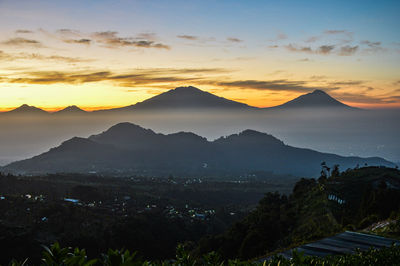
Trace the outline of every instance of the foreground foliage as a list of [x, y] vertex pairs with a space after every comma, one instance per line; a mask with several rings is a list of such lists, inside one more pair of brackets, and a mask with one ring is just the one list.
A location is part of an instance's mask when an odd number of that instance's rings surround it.
[[[247, 217], [236, 223], [228, 230], [222, 234], [210, 236], [202, 238], [193, 253], [197, 256], [216, 250], [224, 259], [238, 258], [243, 259], [249, 259], [261, 256], [266, 254], [296, 246], [336, 234], [345, 230], [362, 230], [376, 222], [388, 219], [396, 220], [400, 213], [400, 172], [396, 169], [380, 167], [367, 167], [347, 170], [341, 173], [337, 164], [332, 171], [321, 176], [318, 180], [312, 179], [302, 179], [296, 183], [292, 193], [288, 196], [277, 193], [267, 193], [256, 208]], [[400, 230], [396, 230], [397, 223], [392, 223], [393, 228], [387, 236], [398, 239]], [[330, 169], [323, 163], [323, 170]]]
[[[167, 261], [146, 261], [137, 256], [136, 252], [131, 253], [129, 250], [110, 250], [100, 258], [89, 260], [84, 249], [61, 248], [59, 244], [55, 243], [50, 247], [44, 247], [45, 251], [42, 254], [42, 266], [89, 266], [93, 265], [114, 266], [165, 266], [169, 265], [174, 266], [187, 266], [185, 265], [196, 266], [216, 265], [223, 266], [244, 266], [248, 265], [277, 266], [308, 265], [322, 265], [326, 266], [333, 265], [400, 265], [400, 246], [394, 246], [377, 250], [371, 249], [364, 252], [357, 252], [353, 254], [330, 256], [323, 258], [305, 256], [301, 253], [294, 251], [292, 260], [288, 260], [281, 256], [276, 256], [268, 260], [261, 260], [254, 262], [250, 261], [230, 260], [224, 261], [219, 254], [215, 252], [211, 252], [199, 258], [194, 258], [186, 251], [182, 245], [178, 246], [176, 252], [176, 259]], [[9, 263], [9, 266], [21, 266], [30, 265], [28, 258], [24, 261], [20, 262], [14, 260]]]

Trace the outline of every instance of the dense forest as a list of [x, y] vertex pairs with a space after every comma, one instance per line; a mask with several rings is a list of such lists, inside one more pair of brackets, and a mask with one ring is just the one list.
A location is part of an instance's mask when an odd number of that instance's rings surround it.
[[[340, 173], [338, 166], [333, 167], [332, 172], [324, 163], [321, 177], [317, 180], [313, 179], [301, 179], [295, 186], [292, 193], [288, 196], [277, 193], [267, 193], [255, 210], [242, 220], [236, 223], [227, 231], [222, 234], [203, 238], [194, 251], [195, 254], [203, 254], [215, 250], [225, 258], [235, 258], [250, 259], [277, 250], [297, 245], [309, 241], [329, 236], [346, 229], [353, 230], [361, 230], [378, 221], [390, 218], [394, 220], [399, 219], [400, 203], [400, 173], [397, 169], [389, 168], [372, 167], [350, 170]], [[398, 236], [398, 227], [392, 236]]]
[[[111, 254], [121, 258], [126, 250], [137, 251], [132, 259], [141, 264], [107, 264], [103, 261], [103, 265], [142, 265], [143, 260], [155, 261], [169, 259], [164, 265], [186, 257], [186, 262], [179, 265], [194, 265], [187, 260], [196, 260], [198, 264], [208, 260], [224, 261], [230, 265], [245, 265], [256, 258], [264, 258], [286, 249], [346, 230], [365, 230], [396, 238], [400, 237], [400, 171], [394, 168], [376, 167], [364, 167], [340, 172], [339, 166], [329, 167], [322, 163], [321, 177], [317, 179], [302, 179], [295, 184], [291, 194], [268, 191], [255, 208], [251, 207], [254, 199], [244, 203], [245, 198], [262, 190], [266, 190], [267, 184], [256, 180], [219, 183], [190, 183], [170, 177], [150, 184], [148, 180], [135, 183], [136, 190], [130, 194], [122, 189], [109, 197], [113, 201], [108, 203], [107, 198], [98, 198], [94, 207], [93, 197], [113, 192], [104, 187], [121, 182], [127, 187], [123, 179], [106, 179], [102, 182], [111, 182], [106, 186], [93, 186], [100, 177], [85, 177], [86, 185], [75, 186], [80, 177], [60, 179], [66, 184], [70, 184], [69, 196], [79, 196], [83, 199], [77, 204], [58, 200], [46, 201], [35, 195], [11, 196], [7, 199], [3, 195], [0, 206], [4, 214], [0, 223], [0, 240], [2, 251], [1, 262], [6, 264], [13, 258], [22, 261], [26, 258], [35, 265], [40, 263], [43, 249], [40, 244], [49, 245], [58, 241], [61, 246], [80, 247], [79, 251], [68, 250], [64, 253], [82, 252], [88, 259], [105, 258]], [[367, 260], [373, 256], [383, 257], [399, 256], [398, 247], [381, 251], [383, 255], [377, 251], [370, 251], [369, 255], [342, 256], [341, 262], [362, 258]], [[29, 183], [25, 177], [2, 176], [1, 180], [21, 180], [13, 185], [15, 190], [21, 191], [23, 182]], [[215, 197], [213, 205], [204, 198], [202, 206], [187, 206], [208, 195]], [[187, 198], [179, 204], [166, 197], [167, 192], [183, 199], [186, 192]], [[374, 231], [372, 224], [386, 219], [388, 226]], [[56, 189], [56, 184], [47, 181], [55, 176], [41, 178], [41, 182]], [[323, 261], [315, 258], [313, 263], [299, 255], [298, 260], [305, 260], [314, 265], [322, 265]], [[328, 258], [325, 265], [337, 265], [338, 258]], [[125, 195], [135, 196], [139, 204], [132, 204]], [[147, 202], [146, 198], [154, 200], [143, 209], [137, 208]], [[289, 265], [281, 258], [277, 258], [276, 264], [281, 259], [281, 265]], [[226, 204], [226, 197], [232, 197], [232, 204]], [[191, 194], [200, 196], [194, 200], [189, 201]], [[107, 210], [107, 206], [115, 206], [115, 211]], [[169, 204], [175, 206], [174, 212], [168, 209]], [[27, 209], [36, 211], [27, 215]], [[16, 209], [24, 212], [12, 212]], [[61, 196], [66, 191], [59, 191]], [[133, 253], [126, 253], [127, 258]], [[117, 200], [125, 197], [125, 201]]]

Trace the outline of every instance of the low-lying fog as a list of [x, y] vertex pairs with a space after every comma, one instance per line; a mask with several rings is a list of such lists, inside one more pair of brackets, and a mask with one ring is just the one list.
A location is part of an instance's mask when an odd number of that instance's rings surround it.
[[400, 162], [400, 142], [399, 138], [400, 126], [400, 110], [377, 110], [369, 111], [329, 110], [325, 109], [292, 110], [222, 111], [218, 110], [202, 111], [182, 111], [132, 112], [128, 114], [114, 113], [92, 113], [66, 116], [52, 114], [35, 116], [0, 114], [0, 165], [4, 165], [13, 161], [31, 157], [46, 151], [66, 140], [74, 136], [87, 137], [93, 134], [97, 134], [120, 122], [131, 122], [160, 133], [172, 133], [180, 131], [189, 131], [205, 137], [211, 140], [248, 129], [253, 129], [271, 134], [292, 146], [310, 148], [318, 151], [334, 153], [341, 155], [353, 155], [365, 157], [378, 156], [396, 162]]

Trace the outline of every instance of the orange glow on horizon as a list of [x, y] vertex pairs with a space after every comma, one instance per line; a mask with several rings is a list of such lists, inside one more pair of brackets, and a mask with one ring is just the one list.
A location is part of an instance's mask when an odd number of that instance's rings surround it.
[[376, 104], [366, 104], [360, 103], [344, 102], [343, 100], [342, 104], [343, 103], [350, 106], [359, 108], [364, 109], [400, 109], [400, 104], [398, 103], [394, 103]]
[[[256, 100], [230, 99], [231, 100], [243, 103], [254, 107], [261, 108], [265, 108], [274, 107], [285, 103], [297, 97], [290, 97], [286, 99], [275, 100], [268, 103], [264, 101]], [[355, 102], [340, 101], [343, 103], [350, 106], [359, 108], [364, 109], [400, 109], [400, 104], [398, 103], [373, 104], [353, 103]], [[101, 106], [76, 106], [85, 111], [90, 112], [100, 110], [104, 110], [125, 107], [130, 105], [105, 105]], [[62, 110], [69, 106], [59, 106], [49, 107], [30, 105], [43, 110], [47, 112], [52, 113]], [[0, 113], [11, 111], [21, 106], [16, 106], [15, 107], [11, 107], [1, 108], [0, 106]], [[136, 103], [132, 103], [133, 106]], [[230, 98], [224, 97], [228, 99]], [[151, 97], [147, 98], [150, 99]]]
[[[104, 110], [117, 108], [126, 107], [124, 106], [111, 105], [109, 106], [76, 106], [79, 108], [85, 111], [90, 112], [100, 110]], [[68, 106], [56, 107], [48, 107], [34, 106], [47, 112], [52, 113], [65, 109]], [[16, 107], [0, 108], [0, 113], [5, 112], [11, 111], [21, 106], [18, 106]]]

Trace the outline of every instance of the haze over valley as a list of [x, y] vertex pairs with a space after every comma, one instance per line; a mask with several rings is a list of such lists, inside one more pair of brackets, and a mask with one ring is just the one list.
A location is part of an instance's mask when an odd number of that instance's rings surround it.
[[24, 105], [14, 110], [0, 114], [0, 118], [3, 129], [0, 133], [1, 148], [0, 157], [3, 165], [19, 160], [26, 159], [44, 152], [73, 137], [87, 137], [121, 122], [130, 122], [166, 134], [182, 131], [194, 133], [212, 140], [250, 129], [268, 133], [282, 140], [288, 145], [346, 156], [354, 156], [369, 157], [378, 156], [393, 162], [400, 162], [400, 147], [396, 137], [400, 127], [396, 122], [400, 117], [398, 110], [367, 110], [351, 107], [336, 100], [320, 89], [299, 97], [279, 106], [268, 108], [258, 108], [219, 97], [194, 87], [179, 87], [134, 105], [121, 108], [87, 112], [76, 106], [71, 106], [57, 112], [49, 113], [32, 106]]

